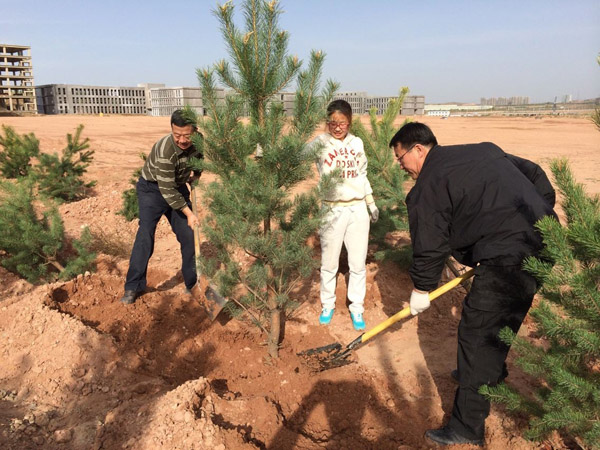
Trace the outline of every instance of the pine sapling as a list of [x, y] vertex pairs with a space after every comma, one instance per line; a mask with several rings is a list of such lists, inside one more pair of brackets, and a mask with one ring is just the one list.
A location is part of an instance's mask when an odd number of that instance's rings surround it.
[[[139, 208], [136, 189], [136, 185], [141, 175], [142, 166], [134, 171], [130, 179], [130, 183], [133, 187], [127, 190], [122, 193], [123, 204], [122, 209], [116, 213], [124, 216], [127, 221], [131, 221], [139, 217]], [[144, 162], [147, 158], [147, 154], [140, 153], [140, 157]]]
[[377, 222], [371, 225], [370, 233], [374, 242], [381, 248], [376, 254], [377, 260], [390, 259], [400, 262], [408, 263], [410, 259], [410, 247], [400, 248], [386, 244], [386, 236], [391, 232], [408, 229], [404, 184], [408, 178], [396, 161], [393, 151], [389, 147], [389, 143], [397, 129], [394, 124], [400, 112], [405, 98], [409, 91], [407, 87], [402, 87], [398, 97], [390, 101], [380, 120], [377, 116], [375, 107], [369, 111], [370, 125], [369, 131], [359, 120], [353, 122], [351, 132], [362, 139], [368, 160], [368, 176], [380, 214]]
[[4, 136], [0, 135], [0, 146], [2, 149], [0, 152], [0, 171], [5, 178], [13, 178], [24, 177], [28, 175], [32, 166], [31, 159], [39, 157], [39, 141], [33, 133], [20, 135], [11, 127], [2, 124]]
[[[325, 108], [337, 85], [329, 81], [321, 92], [320, 83], [324, 54], [313, 50], [306, 70], [302, 70], [301, 61], [287, 53], [288, 34], [277, 27], [281, 9], [276, 1], [247, 0], [244, 4], [245, 31], [236, 27], [233, 21], [233, 6], [229, 1], [216, 10], [232, 62], [220, 61], [211, 69], [197, 70], [208, 115], [200, 124], [205, 139], [196, 139], [195, 144], [203, 153], [206, 159], [195, 162], [195, 167], [217, 175], [217, 180], [204, 186], [204, 200], [209, 212], [203, 231], [218, 253], [216, 259], [202, 260], [204, 271], [217, 285], [222, 295], [229, 297], [230, 313], [247, 318], [266, 332], [269, 356], [277, 357], [286, 318], [298, 304], [294, 292], [316, 267], [313, 249], [307, 243], [321, 222], [319, 199], [322, 186], [302, 191], [297, 187], [312, 175], [315, 152], [307, 150], [307, 144], [316, 126], [325, 116]], [[274, 98], [295, 80], [297, 84], [293, 114], [287, 119], [282, 104]], [[233, 91], [223, 101], [219, 100], [216, 77], [222, 84]], [[248, 111], [251, 120], [246, 124], [239, 120], [244, 111]]]
[[40, 154], [39, 163], [35, 168], [35, 177], [38, 183], [40, 193], [56, 200], [69, 202], [85, 197], [87, 190], [95, 185], [95, 180], [87, 183], [83, 180], [83, 175], [87, 172], [87, 168], [92, 162], [94, 150], [89, 150], [89, 137], [81, 142], [81, 135], [84, 125], [79, 125], [74, 135], [67, 134], [67, 145], [62, 151], [61, 157], [57, 154]]
[[[600, 107], [596, 107], [591, 117], [592, 122], [595, 124], [599, 131], [600, 131]], [[600, 56], [598, 56], [597, 59], [598, 64], [600, 65]]]
[[[51, 205], [45, 207], [35, 203], [32, 180], [26, 179], [18, 183], [13, 183], [6, 181], [0, 182], [0, 239], [0, 249], [6, 253], [0, 262], [4, 267], [34, 283], [42, 280], [49, 281], [59, 277], [63, 278], [91, 269], [94, 257], [88, 250], [85, 237], [80, 241], [74, 241], [75, 252], [70, 251], [66, 243], [63, 223], [56, 207]], [[66, 265], [70, 270], [65, 270]]]

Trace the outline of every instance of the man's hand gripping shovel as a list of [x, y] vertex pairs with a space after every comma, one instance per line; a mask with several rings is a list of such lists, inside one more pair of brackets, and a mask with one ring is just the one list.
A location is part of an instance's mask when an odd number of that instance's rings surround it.
[[[193, 298], [199, 302], [206, 312], [210, 320], [214, 321], [223, 308], [227, 301], [228, 300], [221, 296], [213, 285], [209, 283], [203, 294], [202, 289], [200, 284], [201, 276], [201, 269], [198, 262], [200, 255], [199, 225], [195, 225], [193, 230], [194, 236], [195, 253], [196, 261], [196, 268], [198, 279], [197, 283], [191, 290]], [[197, 216], [197, 203], [195, 186], [192, 183], [191, 188], [191, 200], [193, 213]]]
[[[337, 342], [329, 345], [300, 352], [298, 355], [302, 357], [309, 368], [315, 372], [323, 371], [329, 369], [346, 365], [352, 362], [350, 358], [352, 351], [370, 339], [400, 320], [410, 316], [410, 307], [407, 307], [384, 321], [380, 323], [370, 330], [362, 334], [349, 344], [343, 349], [341, 344]], [[432, 301], [470, 278], [475, 272], [471, 269], [435, 290], [429, 293], [429, 299]]]

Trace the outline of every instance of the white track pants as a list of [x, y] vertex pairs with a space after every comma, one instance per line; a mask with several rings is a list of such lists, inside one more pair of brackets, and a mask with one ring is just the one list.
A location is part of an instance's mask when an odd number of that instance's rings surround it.
[[364, 313], [364, 299], [366, 291], [366, 261], [370, 221], [365, 201], [351, 206], [342, 206], [334, 207], [327, 215], [324, 223], [320, 231], [321, 255], [320, 288], [321, 303], [323, 308], [331, 309], [335, 308], [336, 298], [336, 281], [342, 244], [346, 245], [349, 267], [348, 298], [351, 303], [349, 308], [352, 313]]

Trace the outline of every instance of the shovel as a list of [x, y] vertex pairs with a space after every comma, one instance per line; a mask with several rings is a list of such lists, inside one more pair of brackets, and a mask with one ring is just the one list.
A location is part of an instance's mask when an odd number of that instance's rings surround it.
[[[400, 320], [410, 316], [410, 307], [407, 307], [384, 321], [380, 323], [370, 330], [362, 334], [343, 349], [341, 344], [337, 342], [329, 345], [313, 349], [306, 350], [297, 354], [305, 360], [303, 361], [315, 372], [323, 371], [329, 369], [346, 365], [353, 361], [349, 359], [351, 352], [359, 346]], [[468, 271], [433, 291], [429, 293], [429, 299], [432, 301], [468, 279], [474, 274], [474, 269]]]
[[[198, 281], [191, 291], [193, 298], [197, 300], [206, 312], [210, 320], [214, 321], [228, 300], [221, 296], [210, 282], [203, 294], [200, 285], [201, 270], [198, 261], [200, 254], [199, 226], [195, 225], [193, 230], [195, 251], [197, 278], [198, 276]], [[193, 213], [197, 216], [196, 191], [194, 186], [191, 187], [191, 200]]]

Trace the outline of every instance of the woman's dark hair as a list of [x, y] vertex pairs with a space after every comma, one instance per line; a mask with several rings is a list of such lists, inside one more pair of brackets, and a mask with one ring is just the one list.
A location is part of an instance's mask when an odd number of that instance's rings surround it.
[[339, 99], [341, 100], [335, 100], [331, 102], [328, 106], [326, 111], [327, 113], [327, 117], [330, 117], [333, 113], [338, 112], [342, 113], [343, 115], [347, 117], [350, 122], [352, 119], [352, 109], [350, 105], [347, 101]]
[[433, 146], [438, 145], [437, 139], [430, 128], [425, 124], [417, 122], [410, 122], [401, 127], [391, 140], [388, 147], [394, 148], [400, 143], [402, 147], [406, 149], [416, 144], [420, 144], [426, 146]]

